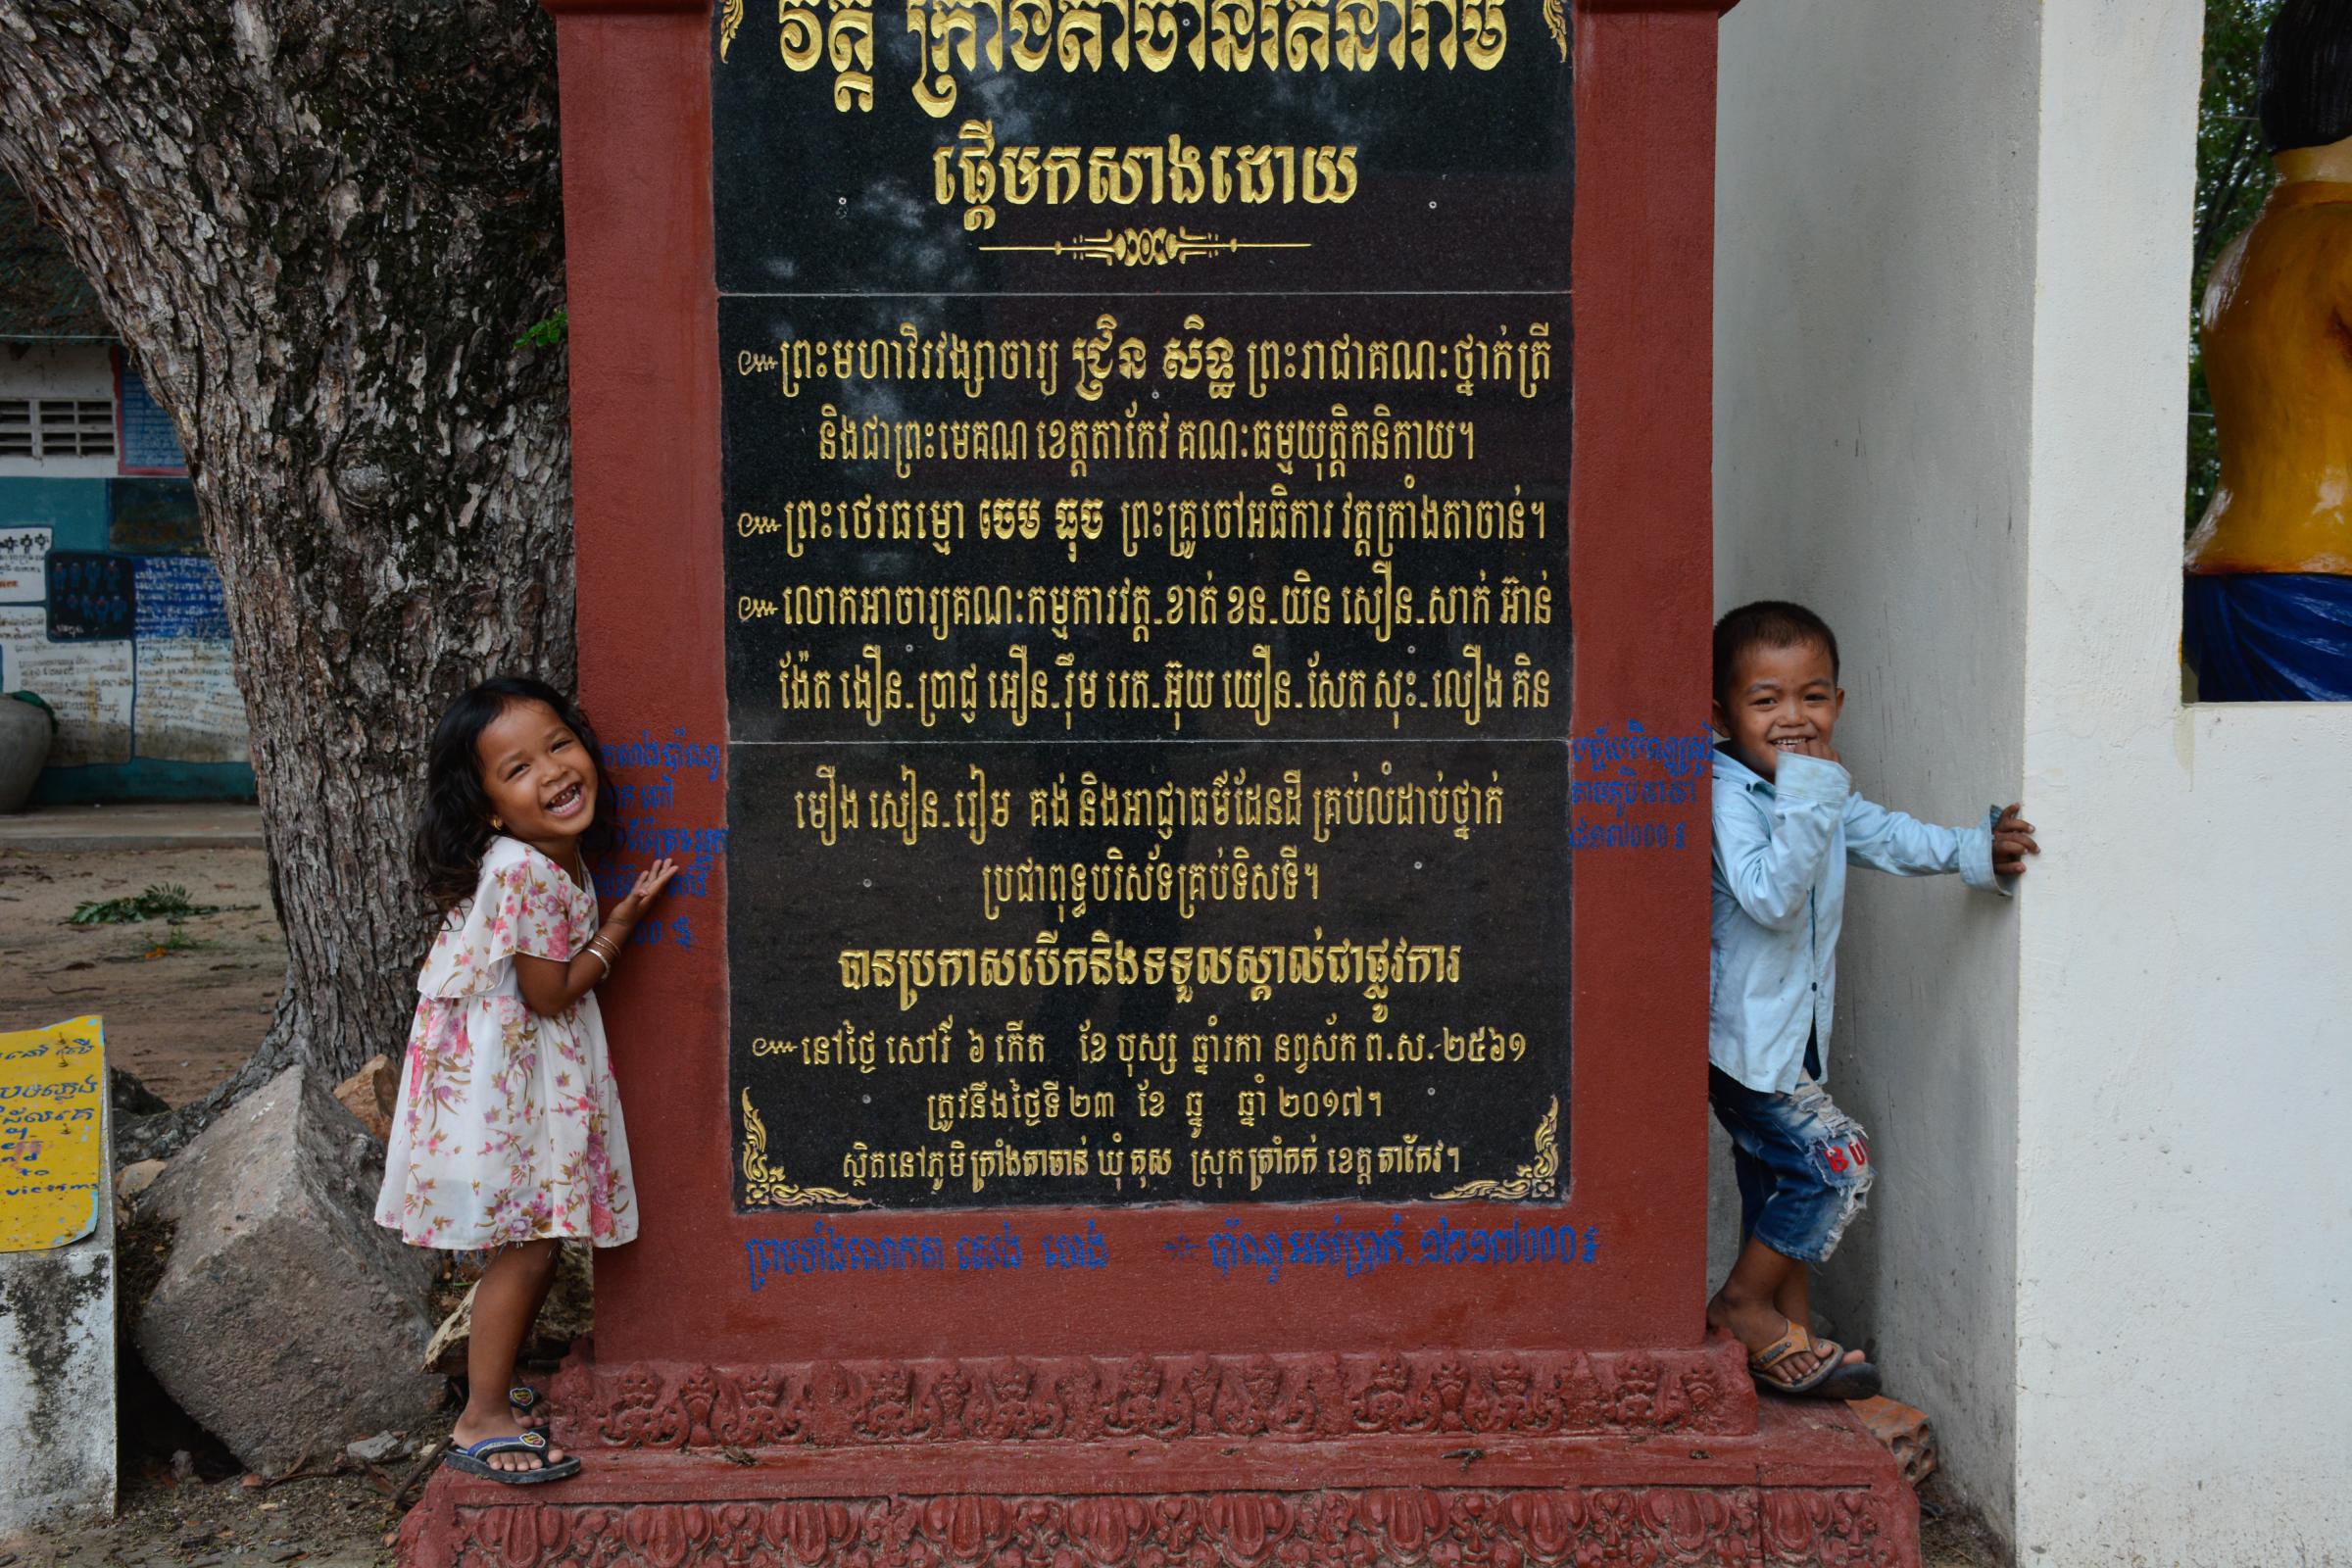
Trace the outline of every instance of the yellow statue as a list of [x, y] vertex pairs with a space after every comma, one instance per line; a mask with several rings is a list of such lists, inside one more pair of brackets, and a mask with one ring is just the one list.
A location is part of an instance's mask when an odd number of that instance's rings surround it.
[[2343, 0], [2287, 0], [2265, 38], [2260, 112], [2280, 180], [2251, 226], [2227, 249], [2214, 268], [2200, 311], [2204, 363], [2221, 447], [2221, 484], [2188, 544], [2184, 638], [2202, 700], [2352, 700], [2352, 7]]

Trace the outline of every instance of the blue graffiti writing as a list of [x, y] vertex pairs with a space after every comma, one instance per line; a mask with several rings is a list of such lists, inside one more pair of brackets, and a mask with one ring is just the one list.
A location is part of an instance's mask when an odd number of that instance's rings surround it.
[[945, 1240], [936, 1236], [861, 1238], [845, 1237], [821, 1220], [808, 1237], [746, 1239], [751, 1290], [757, 1294], [770, 1272], [788, 1275], [868, 1271], [939, 1270], [946, 1265]]
[[1510, 1226], [1486, 1229], [1456, 1227], [1443, 1216], [1420, 1236], [1420, 1262], [1437, 1264], [1583, 1263], [1594, 1262], [1598, 1246], [1596, 1229], [1566, 1224], [1526, 1226], [1515, 1220]]
[[[705, 853], [685, 858], [666, 892], [667, 897], [703, 898], [707, 896], [710, 875], [716, 863], [717, 857]], [[606, 858], [595, 867], [593, 874], [599, 894], [608, 900], [617, 900], [629, 892], [643, 866], [627, 859]]]
[[690, 742], [683, 729], [672, 729], [672, 740], [658, 740], [642, 729], [636, 742], [603, 743], [599, 754], [608, 772], [630, 768], [659, 768], [673, 771], [689, 768], [703, 768], [711, 783], [719, 781], [723, 749], [719, 744]]
[[726, 854], [728, 829], [715, 827], [675, 827], [657, 824], [643, 816], [622, 819], [619, 825], [622, 844], [632, 853], [662, 856], [685, 856], [706, 854], [717, 857]]
[[981, 1234], [960, 1238], [957, 1243], [957, 1269], [1017, 1269], [1024, 1265], [1021, 1239], [1013, 1233], [1008, 1221], [998, 1235]]
[[772, 1275], [791, 1276], [859, 1272], [886, 1275], [919, 1272], [960, 1272], [1021, 1270], [1027, 1265], [1031, 1241], [1045, 1268], [1059, 1270], [1094, 1270], [1109, 1266], [1107, 1240], [1090, 1218], [1083, 1231], [1050, 1234], [1025, 1241], [1006, 1221], [997, 1232], [981, 1232], [952, 1238], [941, 1235], [847, 1237], [823, 1220], [816, 1221], [808, 1236], [745, 1239], [750, 1291], [757, 1295]]
[[1571, 850], [1638, 849], [1651, 850], [1684, 848], [1687, 841], [1685, 823], [1646, 823], [1572, 824], [1570, 838]]
[[658, 918], [646, 918], [633, 930], [628, 940], [630, 946], [669, 946], [690, 949], [696, 946], [689, 916], [677, 916], [665, 922]]
[[1105, 1266], [1107, 1259], [1106, 1239], [1102, 1236], [1095, 1221], [1090, 1218], [1083, 1233], [1050, 1234], [1040, 1239], [1045, 1266], [1050, 1268], [1098, 1269]]
[[[1204, 1241], [1206, 1260], [1225, 1276], [1237, 1269], [1262, 1270], [1269, 1285], [1287, 1268], [1338, 1268], [1347, 1279], [1391, 1266], [1444, 1266], [1592, 1262], [1597, 1252], [1597, 1231], [1565, 1223], [1529, 1226], [1515, 1220], [1508, 1228], [1460, 1228], [1442, 1215], [1409, 1245], [1402, 1213], [1392, 1213], [1388, 1228], [1356, 1229], [1335, 1214], [1330, 1227], [1251, 1232], [1238, 1218], [1228, 1217]], [[1202, 1246], [1181, 1234], [1161, 1248], [1180, 1260], [1190, 1260]]]
[[665, 772], [659, 780], [639, 783], [615, 780], [612, 786], [616, 807], [623, 811], [662, 809], [674, 805], [675, 786], [673, 777]]
[[1630, 775], [1632, 762], [1647, 762], [1660, 766], [1672, 777], [1698, 777], [1710, 770], [1714, 738], [1704, 731], [1692, 735], [1649, 734], [1639, 720], [1630, 720], [1623, 736], [1612, 736], [1607, 725], [1596, 726], [1590, 736], [1571, 737], [1570, 745], [1574, 766], [1596, 772], [1613, 765]]
[[[658, 740], [642, 729], [638, 741], [602, 744], [599, 754], [615, 807], [617, 841], [612, 852], [599, 859], [593, 873], [598, 894], [609, 902], [627, 896], [647, 859], [668, 857], [680, 862], [665, 895], [671, 900], [708, 898], [711, 874], [726, 855], [728, 833], [724, 827], [668, 824], [653, 816], [677, 806], [677, 774], [680, 769], [700, 769], [712, 784], [719, 780], [724, 748], [717, 742], [691, 742], [683, 729], [674, 729], [669, 740]], [[693, 950], [699, 946], [690, 916], [677, 915], [642, 921], [630, 937], [631, 944]], [[631, 770], [652, 776], [622, 777]]]
[[[1607, 725], [1596, 726], [1589, 735], [1572, 737], [1570, 848], [1575, 851], [1621, 850], [1682, 850], [1689, 845], [1689, 823], [1682, 820], [1655, 821], [1626, 820], [1628, 808], [1690, 808], [1700, 805], [1702, 784], [1711, 768], [1712, 737], [1704, 732], [1690, 735], [1650, 734], [1639, 720], [1628, 720], [1623, 734], [1612, 735]], [[1610, 820], [1598, 824], [1579, 819], [1582, 810], [1605, 810]]]
[[1615, 816], [1622, 817], [1627, 807], [1641, 805], [1679, 806], [1695, 804], [1699, 797], [1699, 781], [1695, 779], [1620, 779], [1577, 780], [1572, 785], [1572, 804], [1613, 807]]

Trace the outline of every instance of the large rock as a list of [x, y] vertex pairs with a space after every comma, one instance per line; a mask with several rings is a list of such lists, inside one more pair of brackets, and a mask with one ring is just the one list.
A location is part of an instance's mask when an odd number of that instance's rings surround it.
[[376, 1432], [420, 1427], [439, 1401], [443, 1381], [419, 1370], [433, 1325], [426, 1306], [433, 1255], [406, 1246], [370, 1218], [384, 1152], [326, 1089], [297, 1066], [241, 1102], [173, 1159], [138, 1205], [141, 1225], [172, 1227], [171, 1254], [133, 1323], [133, 1340], [149, 1368], [176, 1401], [254, 1470], [274, 1473], [296, 1463], [308, 1449], [326, 1454]]

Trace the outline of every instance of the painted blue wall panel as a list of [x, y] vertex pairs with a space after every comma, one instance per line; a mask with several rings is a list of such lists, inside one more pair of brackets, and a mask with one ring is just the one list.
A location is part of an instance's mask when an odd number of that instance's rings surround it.
[[[52, 553], [108, 552], [129, 542], [139, 584], [154, 597], [138, 607], [137, 638], [222, 642], [228, 637], [217, 574], [202, 551], [186, 480], [0, 477], [0, 529], [23, 526], [50, 528]], [[249, 762], [198, 762], [140, 756], [134, 726], [131, 760], [44, 769], [33, 793], [34, 804], [55, 805], [150, 800], [251, 800], [257, 789]]]
[[110, 546], [110, 510], [108, 481], [103, 478], [65, 478], [0, 477], [0, 527], [46, 526], [56, 530], [50, 548], [71, 551], [105, 551]]
[[32, 805], [43, 806], [140, 801], [252, 801], [257, 793], [253, 769], [247, 763], [192, 763], [136, 759], [130, 762], [43, 769], [33, 791]]

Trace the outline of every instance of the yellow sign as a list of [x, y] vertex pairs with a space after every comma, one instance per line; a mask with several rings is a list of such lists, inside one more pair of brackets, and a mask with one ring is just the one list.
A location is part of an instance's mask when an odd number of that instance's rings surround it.
[[0, 1252], [61, 1248], [89, 1234], [96, 1227], [107, 1151], [105, 1140], [106, 1075], [101, 1018], [87, 1015], [43, 1029], [0, 1035]]

